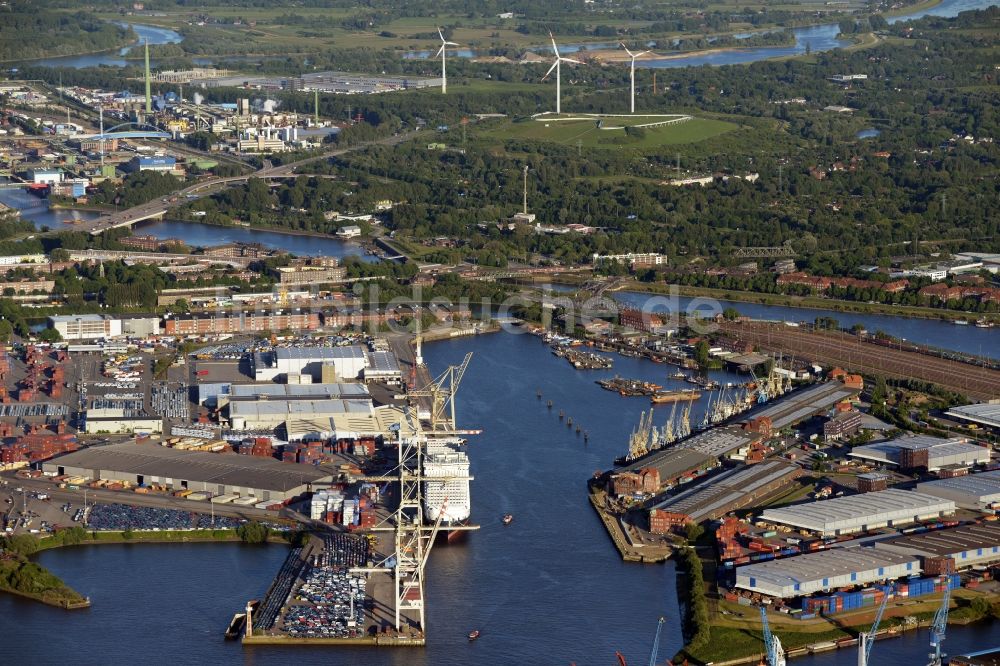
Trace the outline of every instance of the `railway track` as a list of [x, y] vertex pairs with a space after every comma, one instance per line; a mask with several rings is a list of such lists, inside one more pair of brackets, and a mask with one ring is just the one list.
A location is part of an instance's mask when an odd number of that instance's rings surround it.
[[752, 322], [724, 323], [720, 325], [720, 331], [748, 342], [765, 351], [778, 351], [796, 358], [830, 366], [840, 366], [847, 370], [868, 375], [880, 374], [888, 378], [917, 379], [935, 384], [977, 400], [986, 400], [1000, 397], [1000, 371], [914, 352], [873, 345], [845, 333], [824, 331], [809, 332], [782, 325]]

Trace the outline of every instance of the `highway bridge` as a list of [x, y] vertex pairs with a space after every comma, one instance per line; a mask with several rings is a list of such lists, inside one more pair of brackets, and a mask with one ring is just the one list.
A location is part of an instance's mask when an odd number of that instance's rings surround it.
[[[268, 179], [292, 178], [310, 175], [295, 173], [296, 169], [309, 163], [334, 157], [374, 145], [397, 145], [411, 137], [413, 132], [387, 138], [350, 147], [329, 150], [318, 155], [279, 166], [275, 166], [265, 160], [264, 167], [252, 174], [208, 179], [179, 190], [165, 200], [161, 198], [138, 206], [81, 223], [74, 226], [78, 230], [88, 232], [92, 235], [98, 235], [110, 229], [130, 227], [138, 222], [162, 217], [175, 204], [180, 203], [181, 197], [191, 200], [210, 195], [220, 188], [247, 181], [251, 178]], [[334, 178], [330, 174], [311, 177]]]

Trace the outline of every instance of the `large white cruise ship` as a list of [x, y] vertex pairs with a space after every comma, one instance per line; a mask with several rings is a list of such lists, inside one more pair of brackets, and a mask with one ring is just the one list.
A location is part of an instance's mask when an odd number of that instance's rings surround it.
[[[426, 447], [423, 467], [424, 485], [423, 491], [425, 519], [432, 523], [436, 522], [444, 504], [444, 515], [441, 519], [442, 528], [466, 523], [470, 516], [471, 510], [469, 471], [469, 459], [458, 443], [429, 442]], [[441, 476], [441, 481], [429, 480]]]

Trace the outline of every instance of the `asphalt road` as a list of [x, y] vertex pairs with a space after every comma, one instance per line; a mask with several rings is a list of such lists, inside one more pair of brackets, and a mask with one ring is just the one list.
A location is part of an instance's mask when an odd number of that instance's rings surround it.
[[181, 203], [180, 198], [200, 198], [214, 193], [218, 188], [241, 182], [245, 182], [251, 178], [269, 178], [291, 176], [298, 167], [309, 163], [334, 157], [376, 145], [394, 146], [412, 137], [414, 131], [379, 140], [327, 151], [319, 155], [278, 166], [273, 166], [270, 161], [265, 160], [263, 168], [251, 174], [231, 177], [214, 178], [196, 183], [171, 194], [166, 201], [160, 198], [129, 209], [102, 216], [96, 219], [75, 225], [75, 230], [84, 231], [96, 235], [108, 229], [139, 220], [163, 214], [176, 203]]

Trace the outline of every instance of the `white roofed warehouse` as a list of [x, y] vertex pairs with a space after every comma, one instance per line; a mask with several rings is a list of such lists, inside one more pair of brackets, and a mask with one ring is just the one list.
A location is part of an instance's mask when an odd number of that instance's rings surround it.
[[947, 439], [924, 435], [902, 437], [889, 441], [854, 447], [849, 454], [851, 457], [898, 466], [902, 469], [925, 469], [929, 471], [936, 471], [946, 467], [969, 467], [979, 464], [989, 464], [991, 455], [990, 448], [979, 445], [964, 438], [956, 437]]
[[889, 489], [880, 491], [765, 510], [760, 514], [760, 519], [770, 523], [781, 524], [808, 531], [824, 537], [866, 531], [887, 526], [891, 527], [927, 520], [934, 520], [954, 513], [957, 507], [953, 501], [912, 491]]
[[1000, 505], [1000, 470], [931, 481], [918, 484], [916, 488], [919, 492], [951, 500], [959, 507], [974, 510], [989, 510]]
[[913, 555], [867, 547], [854, 546], [833, 549], [738, 567], [736, 571], [736, 587], [769, 596], [786, 599], [803, 596], [847, 586], [863, 585], [875, 582], [895, 579], [920, 573], [921, 569], [919, 558]]

